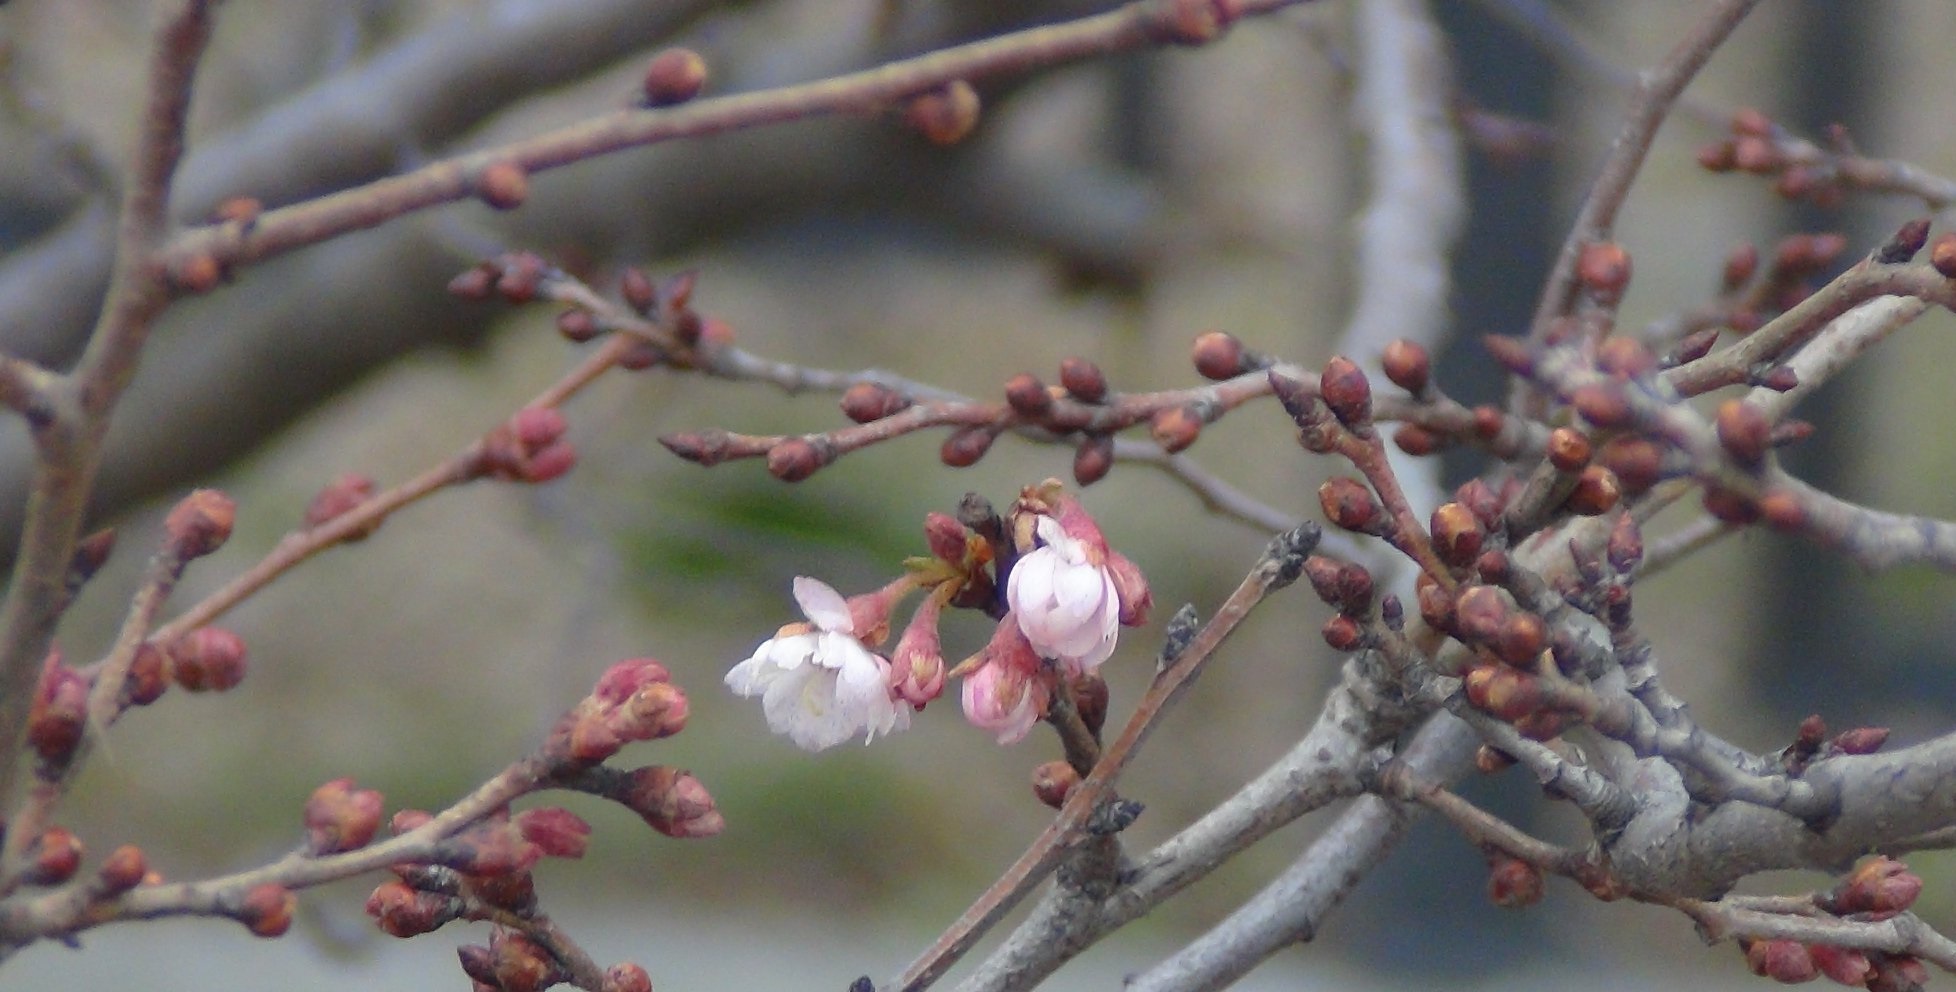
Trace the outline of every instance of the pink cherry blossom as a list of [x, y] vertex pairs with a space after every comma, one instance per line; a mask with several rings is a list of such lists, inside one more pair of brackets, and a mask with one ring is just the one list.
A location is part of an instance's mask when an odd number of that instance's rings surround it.
[[1092, 672], [1112, 654], [1123, 613], [1119, 589], [1105, 562], [1105, 549], [1069, 534], [1054, 517], [1042, 515], [1036, 518], [1036, 532], [1042, 544], [1018, 559], [1008, 580], [1007, 599], [1026, 637], [1038, 654], [1058, 661], [1069, 676]]

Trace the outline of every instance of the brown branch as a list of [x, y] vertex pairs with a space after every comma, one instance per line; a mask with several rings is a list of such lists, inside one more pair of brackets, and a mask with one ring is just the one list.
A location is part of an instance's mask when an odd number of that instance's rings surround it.
[[1617, 214], [1636, 178], [1658, 130], [1681, 93], [1759, 0], [1721, 0], [1667, 56], [1660, 65], [1641, 74], [1626, 118], [1556, 260], [1531, 323], [1530, 340], [1538, 344], [1546, 340], [1555, 319], [1569, 312], [1576, 299], [1576, 260], [1585, 246], [1610, 239]]
[[[18, 557], [4, 607], [0, 607], [0, 799], [12, 795], [21, 741], [39, 670], [67, 598], [67, 574], [100, 454], [110, 410], [132, 376], [147, 330], [169, 300], [169, 286], [155, 251], [166, 231], [170, 183], [182, 151], [182, 137], [196, 65], [211, 34], [210, 0], [186, 0], [168, 14], [156, 36], [134, 166], [125, 190], [110, 289], [76, 372], [49, 392], [50, 419], [35, 430], [41, 458], [32, 483]], [[29, 839], [16, 830], [7, 837], [1, 864], [14, 864]]]

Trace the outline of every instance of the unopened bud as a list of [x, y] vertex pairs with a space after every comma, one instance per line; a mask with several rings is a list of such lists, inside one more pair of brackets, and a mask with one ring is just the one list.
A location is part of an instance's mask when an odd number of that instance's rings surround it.
[[652, 984], [646, 969], [634, 963], [627, 962], [614, 965], [607, 969], [599, 992], [652, 992]]
[[236, 514], [236, 503], [223, 492], [212, 489], [198, 489], [184, 497], [167, 515], [164, 526], [166, 546], [171, 553], [184, 560], [194, 559], [212, 553], [222, 546], [231, 534]]
[[1576, 484], [1565, 502], [1565, 507], [1571, 512], [1583, 516], [1598, 516], [1608, 512], [1618, 504], [1622, 494], [1621, 487], [1615, 475], [1607, 468], [1597, 465], [1583, 467], [1577, 477]]
[[1192, 361], [1198, 373], [1208, 379], [1220, 381], [1231, 378], [1245, 371], [1244, 357], [1245, 350], [1240, 340], [1226, 332], [1210, 331], [1197, 336], [1192, 349]]
[[264, 883], [247, 891], [240, 902], [236, 917], [255, 935], [262, 937], [277, 937], [287, 932], [291, 925], [297, 901], [295, 894], [284, 886], [276, 883]]
[[[978, 462], [990, 448], [997, 435], [990, 428], [985, 426], [974, 426], [957, 429], [945, 440], [940, 450], [940, 460], [950, 467], [968, 467]], [[774, 461], [770, 453], [770, 469]]]
[[1489, 899], [1496, 905], [1505, 908], [1522, 908], [1539, 902], [1543, 896], [1544, 882], [1540, 870], [1525, 862], [1503, 855], [1491, 862], [1488, 886]]
[[1202, 419], [1189, 406], [1178, 406], [1159, 411], [1151, 418], [1150, 425], [1151, 436], [1166, 453], [1173, 454], [1185, 450], [1197, 440], [1203, 425]]
[[97, 877], [104, 897], [113, 896], [130, 890], [142, 884], [149, 871], [145, 856], [139, 847], [132, 845], [122, 845], [111, 851], [97, 871]]
[[1320, 397], [1338, 420], [1349, 427], [1359, 427], [1370, 423], [1372, 412], [1371, 389], [1368, 377], [1355, 363], [1342, 356], [1336, 356], [1326, 363], [1320, 377]]
[[543, 807], [519, 812], [512, 821], [525, 840], [535, 845], [547, 856], [571, 859], [581, 858], [587, 849], [591, 827], [579, 817], [560, 807]]
[[1589, 439], [1582, 432], [1566, 427], [1559, 427], [1550, 432], [1547, 443], [1547, 455], [1550, 462], [1559, 472], [1575, 472], [1586, 466], [1592, 453]]
[[1076, 450], [1073, 465], [1075, 481], [1082, 486], [1090, 485], [1105, 477], [1114, 465], [1114, 446], [1112, 436], [1104, 434], [1093, 434], [1085, 437]]
[[825, 464], [820, 450], [815, 444], [803, 438], [789, 438], [773, 446], [768, 452], [766, 458], [767, 468], [770, 474], [785, 482], [797, 482], [806, 480]]
[[1599, 302], [1607, 306], [1619, 302], [1631, 278], [1631, 259], [1629, 253], [1619, 244], [1612, 242], [1593, 242], [1583, 246], [1578, 256], [1577, 267], [1577, 278], [1587, 292]]
[[383, 805], [382, 795], [375, 790], [355, 789], [351, 778], [339, 778], [323, 784], [314, 791], [305, 806], [304, 813], [308, 852], [316, 856], [354, 850], [368, 844], [378, 831]]
[[228, 690], [240, 683], [247, 670], [247, 656], [245, 644], [237, 634], [227, 629], [215, 627], [204, 627], [193, 631], [174, 642], [165, 649], [170, 659], [173, 677], [184, 689], [195, 692]]
[[1034, 794], [1043, 804], [1055, 809], [1059, 809], [1073, 789], [1080, 783], [1080, 775], [1071, 765], [1061, 759], [1037, 765], [1032, 774], [1032, 786]]
[[[304, 527], [314, 528], [338, 518], [362, 505], [371, 499], [376, 489], [376, 482], [365, 474], [349, 473], [340, 476], [321, 489], [308, 504], [303, 519]], [[362, 539], [378, 528], [380, 520], [376, 519], [345, 539], [350, 542]]]
[[1431, 360], [1426, 348], [1414, 342], [1404, 339], [1396, 339], [1386, 345], [1381, 357], [1382, 367], [1389, 381], [1415, 396], [1423, 395], [1430, 384]]
[[1841, 733], [1834, 738], [1832, 742], [1834, 748], [1841, 753], [1851, 755], [1861, 755], [1874, 753], [1882, 747], [1890, 735], [1890, 729], [1885, 727], [1857, 727]]
[[476, 181], [476, 195], [486, 204], [497, 210], [511, 210], [521, 205], [526, 200], [529, 190], [528, 174], [524, 167], [516, 162], [504, 160], [493, 163], [483, 168]]
[[1054, 399], [1043, 382], [1030, 373], [1020, 373], [1007, 380], [1004, 391], [1008, 405], [1022, 417], [1031, 420], [1038, 420], [1051, 410]]
[[708, 68], [703, 58], [696, 52], [683, 48], [668, 48], [657, 53], [648, 64], [642, 83], [642, 94], [647, 105], [653, 107], [668, 106], [693, 100], [702, 90], [708, 74]]
[[840, 403], [842, 413], [855, 423], [870, 423], [892, 415], [910, 407], [914, 401], [906, 394], [877, 383], [860, 381], [844, 393]]
[[1108, 391], [1108, 385], [1104, 374], [1097, 364], [1076, 356], [1063, 359], [1060, 368], [1060, 382], [1063, 388], [1074, 397], [1084, 402], [1097, 403], [1105, 399]]
[[66, 828], [54, 827], [43, 832], [25, 852], [31, 860], [23, 878], [31, 884], [45, 886], [60, 884], [72, 877], [80, 866], [83, 850], [80, 840]]
[[1757, 406], [1741, 399], [1729, 399], [1719, 406], [1716, 415], [1716, 430], [1720, 442], [1729, 454], [1742, 465], [1752, 466], [1760, 463], [1770, 446], [1772, 425], [1769, 416]]
[[463, 901], [455, 896], [416, 889], [398, 880], [390, 880], [378, 886], [370, 895], [365, 904], [365, 912], [374, 918], [380, 930], [394, 937], [404, 938], [432, 932], [451, 920], [458, 918], [465, 909]]
[[1342, 476], [1332, 478], [1323, 483], [1319, 490], [1321, 507], [1327, 519], [1336, 526], [1361, 533], [1376, 534], [1384, 527], [1384, 514], [1367, 485], [1356, 479]]
[[904, 122], [935, 144], [946, 146], [958, 143], [975, 129], [980, 117], [981, 101], [974, 88], [965, 80], [954, 80], [940, 88], [911, 98], [904, 110]]
[[1430, 528], [1435, 550], [1443, 562], [1456, 567], [1465, 567], [1471, 564], [1480, 553], [1486, 534], [1481, 522], [1471, 510], [1457, 502], [1447, 502], [1436, 508], [1431, 516]]

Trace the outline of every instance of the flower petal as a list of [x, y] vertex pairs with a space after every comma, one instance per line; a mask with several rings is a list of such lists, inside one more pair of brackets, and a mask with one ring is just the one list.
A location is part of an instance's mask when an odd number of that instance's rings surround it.
[[793, 580], [794, 596], [804, 615], [824, 631], [850, 632], [852, 628], [851, 615], [846, 601], [833, 587], [813, 577], [799, 576]]

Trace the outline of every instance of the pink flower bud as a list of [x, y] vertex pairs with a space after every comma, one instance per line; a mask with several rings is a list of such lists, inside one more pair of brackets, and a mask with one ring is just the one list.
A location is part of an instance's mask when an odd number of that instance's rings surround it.
[[967, 532], [965, 526], [945, 513], [933, 511], [926, 515], [924, 530], [927, 542], [932, 555], [941, 560], [955, 564], [963, 562], [967, 548]]
[[66, 763], [84, 736], [87, 721], [89, 682], [78, 672], [62, 664], [60, 652], [55, 649], [45, 659], [43, 671], [28, 718], [28, 741], [42, 760], [51, 765]]
[[480, 825], [442, 841], [434, 850], [434, 860], [444, 866], [472, 875], [497, 876], [529, 871], [543, 855], [542, 849], [522, 836], [521, 832], [509, 823], [490, 823]]
[[914, 614], [892, 654], [890, 678], [893, 693], [919, 710], [941, 694], [945, 675], [939, 624], [943, 601], [937, 594], [927, 597]]
[[545, 807], [523, 811], [514, 818], [514, 822], [524, 839], [538, 846], [546, 856], [580, 859], [588, 846], [588, 837], [591, 831], [589, 824], [567, 810], [559, 807]]
[[[377, 485], [371, 477], [356, 473], [348, 473], [338, 477], [321, 489], [308, 504], [303, 517], [304, 527], [314, 528], [336, 519], [357, 508], [372, 498]], [[376, 520], [355, 534], [348, 536], [347, 541], [359, 540], [369, 535], [378, 528], [380, 521]]]
[[992, 641], [981, 655], [986, 660], [964, 680], [960, 699], [967, 719], [975, 726], [993, 733], [1000, 744], [1011, 744], [1023, 739], [1045, 711], [1049, 694], [1043, 682], [1033, 677], [1039, 663], [1014, 617], [1009, 614], [1001, 623]]
[[670, 672], [663, 664], [652, 658], [632, 658], [615, 663], [602, 674], [593, 691], [593, 697], [601, 701], [615, 705], [627, 701], [645, 686], [657, 683], [666, 683], [670, 681]]
[[667, 766], [646, 766], [626, 773], [612, 783], [605, 795], [639, 814], [657, 832], [676, 838], [704, 837], [719, 833], [724, 827], [724, 820], [703, 784], [688, 772]]
[[383, 803], [381, 794], [373, 790], [354, 789], [352, 778], [338, 778], [316, 788], [305, 806], [304, 819], [307, 832], [307, 850], [315, 856], [357, 849], [369, 843], [378, 831]]

